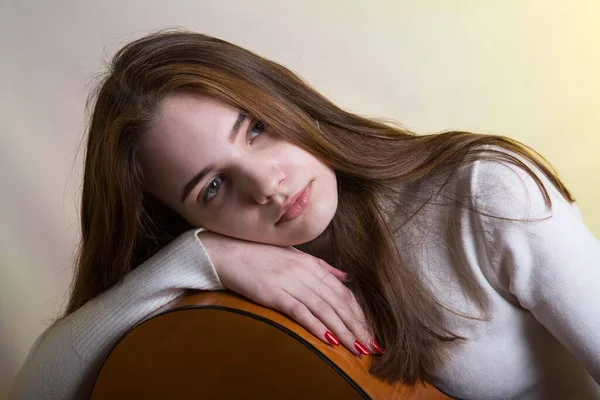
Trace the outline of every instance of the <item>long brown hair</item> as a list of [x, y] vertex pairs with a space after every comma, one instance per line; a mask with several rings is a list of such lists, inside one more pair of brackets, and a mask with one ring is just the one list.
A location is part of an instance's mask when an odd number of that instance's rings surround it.
[[[371, 373], [388, 381], [427, 382], [443, 360], [445, 343], [462, 339], [445, 328], [442, 304], [423, 285], [416, 270], [405, 264], [393, 238], [403, 225], [390, 219], [386, 204], [410, 204], [415, 214], [423, 207], [436, 201], [434, 195], [419, 197], [419, 189], [434, 181], [439, 194], [458, 168], [477, 159], [505, 160], [527, 170], [543, 190], [547, 205], [551, 202], [543, 184], [525, 164], [505, 153], [491, 150], [487, 144], [513, 151], [532, 161], [570, 201], [575, 201], [557, 177], [522, 144], [507, 137], [458, 131], [418, 135], [392, 122], [360, 116], [343, 110], [324, 97], [286, 67], [218, 38], [181, 30], [160, 30], [127, 44], [113, 58], [106, 74], [88, 100], [96, 99], [88, 131], [81, 210], [82, 237], [70, 299], [63, 318], [112, 286], [161, 247], [191, 227], [178, 215], [144, 192], [144, 178], [136, 153], [143, 135], [152, 126], [160, 100], [173, 91], [185, 91], [211, 98], [246, 111], [285, 139], [305, 149], [334, 168], [337, 176], [339, 199], [338, 209], [328, 229], [342, 269], [352, 275], [353, 281], [348, 284], [361, 305], [377, 339], [388, 350], [374, 361]], [[390, 188], [411, 186], [410, 200]]]

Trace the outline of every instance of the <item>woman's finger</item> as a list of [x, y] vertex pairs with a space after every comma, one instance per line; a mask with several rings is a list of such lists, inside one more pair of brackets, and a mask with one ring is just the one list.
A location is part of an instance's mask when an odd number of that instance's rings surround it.
[[347, 282], [350, 278], [349, 274], [334, 267], [322, 260], [319, 260], [323, 262], [319, 264], [325, 268], [325, 269], [339, 280], [343, 282]]
[[284, 291], [284, 294], [280, 296], [279, 300], [270, 306], [291, 317], [295, 321], [325, 343], [336, 346], [341, 343], [334, 334], [330, 342], [327, 338], [326, 334], [328, 331], [332, 333], [331, 329], [330, 329], [309, 310], [304, 303], [298, 300], [292, 295]]
[[310, 325], [311, 332], [321, 339], [328, 343], [325, 334], [328, 330], [337, 340], [355, 355], [361, 354], [354, 345], [356, 339], [353, 333], [349, 331], [332, 307], [307, 287], [299, 287], [297, 293], [290, 292], [286, 292], [298, 302], [292, 305], [293, 309], [290, 312], [294, 319], [301, 320]]
[[331, 287], [325, 282], [328, 280], [339, 285], [343, 286], [339, 281], [325, 270], [321, 269], [320, 277], [315, 276], [314, 269], [311, 269], [309, 274], [297, 274], [304, 287], [293, 286], [288, 292], [292, 296], [307, 307], [315, 317], [331, 330], [350, 351], [356, 355], [360, 354], [355, 342], [358, 340], [362, 347], [367, 347], [370, 340], [369, 333], [361, 325], [361, 321], [351, 314], [347, 301], [342, 301], [341, 297], [335, 294]]
[[[342, 297], [343, 301], [348, 303], [351, 309], [353, 315], [357, 317], [360, 323], [366, 323], [366, 319], [362, 310], [352, 292], [349, 288], [334, 280], [326, 279], [323, 281], [328, 284], [335, 293]], [[322, 259], [316, 259], [318, 263], [326, 269], [334, 268]], [[365, 327], [370, 331], [366, 325]]]
[[325, 262], [325, 261], [311, 255], [293, 247], [288, 248], [294, 252], [301, 254], [305, 256], [309, 256], [317, 260], [322, 261], [321, 265], [328, 270], [328, 272], [335, 276], [338, 279], [343, 282], [350, 280], [349, 274], [334, 267]]
[[[370, 344], [373, 339], [373, 332], [367, 324], [364, 314], [352, 292], [340, 282], [334, 278], [324, 269], [321, 273], [317, 273], [314, 281], [304, 283], [333, 308], [347, 329], [363, 344], [368, 346], [374, 351]], [[325, 266], [327, 263], [319, 259], [319, 264]], [[326, 321], [322, 321], [328, 325]]]

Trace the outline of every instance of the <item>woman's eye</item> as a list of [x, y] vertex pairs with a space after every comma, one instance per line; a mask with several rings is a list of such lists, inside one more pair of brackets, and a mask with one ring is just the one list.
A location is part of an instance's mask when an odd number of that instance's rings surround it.
[[[218, 176], [210, 182], [207, 187], [204, 194], [203, 199], [204, 203], [207, 204], [215, 197], [216, 197], [221, 186], [223, 181], [223, 176]], [[250, 130], [250, 134], [254, 134], [256, 135], [250, 138], [250, 143], [258, 136], [264, 133], [266, 129], [266, 125], [263, 121], [257, 120], [252, 126]]]
[[251, 138], [250, 141], [251, 141], [257, 136], [258, 136], [265, 132], [266, 126], [264, 122], [259, 120], [253, 125], [251, 131], [250, 129], [250, 133], [257, 133], [257, 135], [256, 136]]
[[[209, 203], [214, 197], [216, 197], [218, 191], [222, 183], [222, 179], [224, 179], [220, 176], [218, 176], [210, 182], [209, 183], [203, 197], [203, 200], [205, 204]], [[214, 193], [212, 196], [210, 194]], [[220, 179], [221, 181], [218, 180]]]

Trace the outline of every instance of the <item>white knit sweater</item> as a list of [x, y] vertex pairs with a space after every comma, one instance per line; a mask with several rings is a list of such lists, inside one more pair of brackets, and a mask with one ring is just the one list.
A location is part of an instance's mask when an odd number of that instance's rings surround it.
[[[488, 317], [486, 321], [467, 319], [446, 311], [448, 328], [468, 340], [450, 346], [447, 361], [436, 376], [436, 386], [451, 396], [468, 399], [600, 399], [600, 243], [587, 228], [576, 204], [569, 204], [537, 168], [527, 161], [543, 182], [551, 197], [553, 210], [547, 210], [541, 193], [531, 177], [516, 167], [492, 161], [477, 161], [460, 171], [455, 188], [470, 203], [487, 214], [511, 218], [551, 217], [539, 222], [510, 222], [475, 213], [467, 208], [425, 207], [420, 214], [405, 225], [396, 242], [405, 263], [419, 267], [427, 286], [440, 301], [454, 311], [477, 317]], [[214, 290], [223, 289], [207, 253], [196, 234], [200, 230], [190, 230], [126, 276], [123, 281], [87, 303], [59, 325], [47, 329], [34, 343], [9, 395], [9, 399], [88, 399], [106, 354], [127, 330], [157, 309], [183, 294], [186, 289]], [[479, 297], [460, 278], [465, 270], [475, 284]], [[456, 266], [460, 262], [465, 263], [463, 269]]]

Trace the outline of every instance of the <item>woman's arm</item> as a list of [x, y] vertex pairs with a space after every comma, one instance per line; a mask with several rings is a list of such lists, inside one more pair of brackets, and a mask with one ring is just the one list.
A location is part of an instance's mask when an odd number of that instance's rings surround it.
[[518, 157], [534, 170], [545, 186], [552, 201], [552, 211], [546, 208], [542, 192], [529, 174], [516, 166], [487, 161], [478, 161], [471, 182], [477, 208], [488, 214], [509, 218], [528, 219], [548, 218], [540, 221], [522, 222], [505, 221], [479, 214], [495, 274], [502, 277], [503, 289], [511, 294], [573, 354], [596, 381], [600, 382], [600, 243], [587, 228], [576, 204], [570, 204], [550, 182], [537, 167], [519, 156]]
[[345, 274], [319, 259], [295, 249], [243, 241], [199, 230], [186, 232], [128, 274], [122, 281], [87, 303], [60, 323], [50, 328], [36, 341], [16, 380], [9, 399], [89, 399], [97, 375], [106, 356], [115, 343], [132, 327], [154, 311], [183, 294], [186, 289], [217, 290], [227, 287], [259, 303], [276, 309], [290, 316], [322, 340], [327, 343], [326, 333], [329, 329], [349, 350], [358, 355], [359, 351], [355, 346], [357, 339], [366, 344], [371, 344], [372, 335], [367, 326], [362, 311], [353, 295], [339, 280], [345, 279]]
[[183, 294], [187, 289], [216, 290], [224, 288], [204, 247], [197, 236], [200, 229], [185, 232], [127, 275], [110, 289], [88, 302], [61, 322], [48, 328], [35, 342], [13, 385], [9, 399], [89, 399], [97, 375], [104, 359], [114, 344], [132, 327], [154, 311]]

